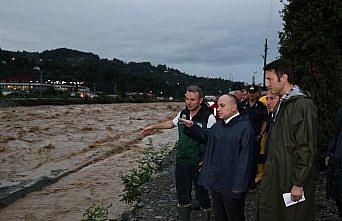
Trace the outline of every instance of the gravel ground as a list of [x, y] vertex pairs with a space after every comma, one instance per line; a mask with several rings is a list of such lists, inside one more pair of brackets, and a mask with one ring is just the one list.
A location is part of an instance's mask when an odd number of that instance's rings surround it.
[[[174, 178], [174, 152], [173, 150], [169, 157], [165, 161], [165, 169], [161, 173], [157, 174], [153, 181], [144, 187], [145, 193], [140, 198], [140, 202], [135, 207], [133, 211], [123, 213], [121, 220], [145, 221], [156, 220], [161, 220], [168, 221], [177, 220], [177, 206], [176, 192]], [[325, 173], [321, 172], [317, 174], [316, 187], [316, 220], [321, 221], [336, 221], [340, 220], [338, 217], [334, 201], [325, 199]], [[247, 195], [245, 210], [246, 217], [246, 221], [252, 221], [256, 220], [256, 208], [258, 196], [258, 190], [254, 191]], [[191, 216], [192, 216], [191, 221], [199, 221], [199, 211], [193, 210]], [[212, 220], [216, 220], [213, 217]]]

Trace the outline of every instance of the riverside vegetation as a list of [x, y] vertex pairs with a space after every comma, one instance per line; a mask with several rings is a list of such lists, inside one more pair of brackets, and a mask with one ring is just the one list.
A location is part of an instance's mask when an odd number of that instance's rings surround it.
[[113, 205], [111, 204], [106, 207], [101, 204], [102, 205], [94, 204], [91, 207], [87, 208], [86, 212], [84, 213], [82, 221], [104, 221], [108, 220], [108, 218], [109, 208]]
[[157, 150], [153, 145], [152, 138], [148, 138], [148, 142], [145, 147], [143, 153], [143, 157], [139, 160], [139, 164], [138, 168], [134, 168], [130, 169], [129, 173], [121, 176], [124, 186], [124, 193], [121, 195], [122, 199], [120, 200], [130, 204], [136, 202], [137, 198], [142, 192], [142, 185], [150, 181], [154, 173], [161, 171], [162, 167], [162, 159], [167, 155], [169, 147], [168, 145], [161, 146], [161, 148]]
[[[170, 148], [168, 144], [160, 146], [158, 149], [154, 146], [152, 138], [148, 138], [148, 142], [144, 148], [142, 158], [138, 162], [138, 168], [131, 168], [127, 174], [121, 175], [121, 179], [124, 185], [123, 194], [119, 196], [121, 196], [121, 200], [128, 204], [134, 203], [138, 201], [138, 197], [143, 193], [143, 185], [151, 181], [154, 174], [162, 170], [162, 161], [168, 153]], [[108, 220], [108, 216], [109, 210], [112, 205], [106, 206], [94, 203], [91, 207], [87, 208], [85, 214], [84, 212], [82, 221], [104, 221]]]

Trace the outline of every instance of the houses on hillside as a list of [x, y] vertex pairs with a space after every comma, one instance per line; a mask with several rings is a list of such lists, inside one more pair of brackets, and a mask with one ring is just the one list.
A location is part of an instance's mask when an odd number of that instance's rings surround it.
[[40, 82], [37, 76], [26, 74], [21, 74], [23, 75], [18, 75], [5, 78], [0, 78], [0, 91], [2, 95], [19, 94], [31, 94], [37, 92], [42, 92], [51, 89], [58, 92], [66, 92], [73, 96], [78, 95], [82, 97], [88, 96], [89, 97], [93, 96], [89, 88], [85, 86], [83, 82], [78, 82], [56, 81], [48, 80], [44, 82]]

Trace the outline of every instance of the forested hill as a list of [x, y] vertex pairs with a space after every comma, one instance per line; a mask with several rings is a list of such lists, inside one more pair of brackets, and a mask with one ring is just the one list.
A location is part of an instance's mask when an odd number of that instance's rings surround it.
[[39, 75], [38, 71], [33, 68], [38, 65], [43, 73], [43, 81], [50, 80], [77, 81], [84, 82], [91, 88], [95, 86], [97, 91], [102, 91], [112, 95], [115, 91], [115, 85], [117, 94], [123, 94], [127, 92], [152, 92], [159, 95], [161, 91], [164, 96], [174, 96], [183, 94], [187, 85], [196, 83], [203, 85], [207, 94], [216, 94], [219, 90], [226, 92], [231, 88], [233, 89], [242, 86], [241, 82], [234, 83], [230, 81], [221, 79], [213, 79], [191, 76], [180, 71], [163, 65], [152, 66], [150, 62], [140, 62], [142, 63], [132, 62], [126, 63], [115, 58], [111, 60], [106, 59], [102, 59], [97, 55], [64, 48], [48, 50], [41, 53], [35, 52], [15, 52], [0, 50], [0, 78], [25, 74]]

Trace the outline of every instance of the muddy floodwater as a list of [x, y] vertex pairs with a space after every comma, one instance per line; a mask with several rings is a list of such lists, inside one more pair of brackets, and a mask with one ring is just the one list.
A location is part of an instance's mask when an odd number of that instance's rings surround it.
[[[83, 214], [88, 207], [94, 203], [112, 204], [110, 211], [110, 218], [116, 218], [131, 206], [119, 201], [123, 188], [120, 176], [136, 165], [142, 150], [148, 139], [139, 137], [139, 130], [150, 124], [173, 118], [182, 107], [183, 103], [144, 103], [142, 104], [115, 104], [52, 106], [20, 107], [0, 109], [0, 188], [15, 187], [28, 183], [33, 183], [44, 178], [55, 180], [51, 185], [45, 186], [42, 190], [29, 193], [0, 210], [0, 220], [81, 220]], [[177, 140], [177, 129], [175, 128], [151, 136], [156, 147], [167, 144], [172, 148]]]

